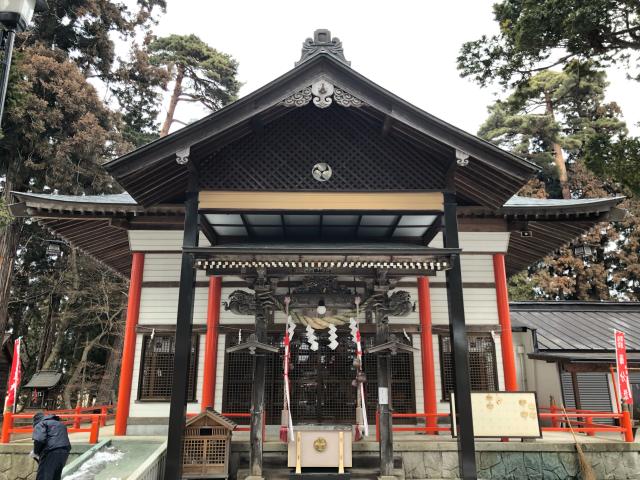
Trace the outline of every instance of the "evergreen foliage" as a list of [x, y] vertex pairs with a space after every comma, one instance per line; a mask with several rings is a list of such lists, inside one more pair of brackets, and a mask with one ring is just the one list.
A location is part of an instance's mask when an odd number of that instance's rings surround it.
[[[481, 136], [540, 165], [542, 169], [540, 175], [521, 190], [520, 195], [542, 198], [592, 198], [626, 194], [632, 197], [622, 206], [630, 211], [625, 221], [599, 225], [578, 241], [591, 245], [595, 251], [594, 257], [584, 258], [575, 256], [571, 246], [566, 246], [510, 279], [509, 290], [511, 300], [603, 300], [607, 299], [640, 300], [640, 277], [637, 264], [640, 225], [637, 220], [639, 205], [633, 196], [638, 187], [638, 172], [631, 168], [640, 162], [638, 139], [628, 137], [626, 126], [621, 119], [621, 111], [617, 104], [605, 101], [606, 75], [588, 65], [571, 62], [561, 71], [543, 71], [517, 86], [505, 100], [499, 100], [489, 108], [490, 115], [478, 132]], [[567, 172], [566, 183], [560, 180], [558, 165], [559, 159]]]
[[461, 76], [471, 78], [483, 86], [496, 82], [512, 89], [507, 97], [489, 107], [489, 117], [480, 129], [480, 135], [501, 146], [535, 162], [542, 167], [542, 173], [523, 188], [519, 195], [538, 197], [589, 198], [625, 194], [628, 198], [621, 206], [629, 211], [624, 221], [599, 225], [579, 240], [596, 248], [594, 257], [579, 258], [574, 255], [571, 246], [565, 246], [535, 265], [511, 278], [509, 288], [512, 300], [609, 299], [640, 301], [640, 266], [638, 260], [640, 240], [640, 204], [636, 197], [639, 193], [640, 139], [629, 136], [618, 104], [604, 100], [607, 83], [604, 67], [618, 65], [627, 68], [629, 76], [636, 76], [640, 51], [640, 3], [635, 0], [503, 0], [494, 5], [494, 15], [500, 29], [499, 35], [464, 43], [457, 60]]
[[[513, 86], [526, 80], [539, 71], [564, 65], [573, 60], [590, 60], [602, 68], [614, 64], [637, 67], [640, 59], [640, 3], [636, 0], [503, 0], [493, 5], [495, 21], [499, 24], [500, 34], [492, 36], [483, 35], [480, 39], [464, 43], [457, 60], [462, 77], [470, 77], [483, 86], [496, 81], [505, 86]], [[640, 81], [640, 72], [630, 71]]]
[[161, 136], [168, 134], [171, 126], [175, 119], [175, 112], [178, 102], [196, 102], [201, 104], [211, 111], [215, 111], [236, 99], [240, 84], [236, 79], [238, 64], [232, 57], [226, 54], [219, 52], [205, 43], [198, 37], [192, 34], [187, 36], [175, 35], [155, 39], [149, 43], [150, 58], [151, 64], [165, 67], [170, 75], [174, 85], [166, 118], [161, 131]]
[[[102, 404], [114, 400], [117, 369], [113, 368], [119, 359], [126, 302], [126, 280], [69, 245], [61, 245], [61, 254], [52, 258], [45, 253], [52, 236], [35, 222], [12, 217], [6, 206], [13, 202], [12, 190], [80, 195], [85, 194], [118, 193], [119, 187], [101, 166], [104, 162], [158, 137], [157, 119], [170, 75], [166, 66], [152, 63], [149, 48], [156, 13], [164, 9], [166, 0], [139, 0], [135, 3], [104, 0], [48, 0], [50, 10], [35, 17], [32, 28], [17, 38], [0, 148], [0, 332], [8, 329], [15, 336], [23, 336], [27, 356], [25, 380], [38, 369], [49, 368], [63, 372], [64, 391], [58, 405], [69, 407], [95, 399]], [[200, 49], [210, 56], [190, 59], [189, 52], [183, 52], [183, 60], [202, 82], [193, 90], [203, 103], [218, 107], [236, 97], [238, 84], [233, 77], [238, 64], [201, 42]], [[131, 41], [131, 50], [125, 58], [116, 58], [113, 40], [117, 37]], [[220, 65], [213, 58], [211, 52], [215, 52]]]

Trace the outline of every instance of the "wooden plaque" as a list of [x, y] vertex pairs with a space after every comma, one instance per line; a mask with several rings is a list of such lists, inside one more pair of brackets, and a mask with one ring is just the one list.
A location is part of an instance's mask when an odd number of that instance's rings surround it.
[[[472, 392], [471, 396], [474, 436], [480, 438], [516, 437], [521, 438], [541, 438], [542, 434], [539, 421], [537, 401], [535, 392]], [[452, 432], [453, 436], [457, 435], [456, 411], [454, 394], [451, 392]]]

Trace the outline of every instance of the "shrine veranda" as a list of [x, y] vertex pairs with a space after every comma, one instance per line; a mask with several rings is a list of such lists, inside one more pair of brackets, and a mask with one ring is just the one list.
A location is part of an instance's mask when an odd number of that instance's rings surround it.
[[[119, 388], [116, 434], [137, 435], [169, 434], [166, 475], [178, 475], [185, 413], [198, 413], [208, 406], [222, 413], [250, 414], [249, 469], [256, 478], [263, 475], [262, 441], [263, 421], [271, 433], [281, 426], [283, 405], [283, 340], [286, 325], [285, 298], [296, 327], [291, 341], [289, 410], [294, 423], [363, 425], [356, 415], [359, 388], [354, 387], [356, 350], [349, 324], [351, 317], [358, 321], [362, 340], [369, 442], [375, 439], [376, 410], [379, 416], [379, 451], [381, 475], [393, 474], [393, 425], [416, 424], [416, 419], [391, 419], [391, 409], [396, 413], [449, 413], [449, 393], [455, 391], [461, 475], [472, 479], [477, 469], [470, 406], [470, 391], [519, 391], [513, 351], [506, 285], [507, 278], [618, 213], [619, 198], [580, 200], [546, 200], [517, 197], [516, 193], [537, 171], [531, 164], [416, 108], [357, 73], [345, 58], [340, 41], [319, 30], [305, 45], [297, 66], [264, 87], [201, 120], [105, 165], [127, 194], [77, 197], [16, 192], [13, 213], [34, 218], [44, 227], [131, 280]], [[419, 424], [447, 426], [447, 417], [417, 420]], [[337, 346], [327, 338], [329, 325], [335, 325]], [[317, 337], [317, 346], [307, 336], [309, 326]]]

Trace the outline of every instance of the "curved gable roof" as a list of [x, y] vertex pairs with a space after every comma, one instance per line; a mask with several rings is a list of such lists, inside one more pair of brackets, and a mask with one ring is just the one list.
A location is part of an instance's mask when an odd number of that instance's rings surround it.
[[161, 138], [106, 164], [105, 167], [138, 202], [146, 206], [169, 200], [185, 189], [189, 169], [176, 163], [176, 152], [189, 148], [194, 163], [208, 155], [210, 146], [219, 147], [241, 137], [254, 129], [256, 123], [268, 122], [291, 111], [281, 105], [284, 99], [308, 87], [318, 80], [324, 80], [348, 92], [364, 102], [367, 114], [375, 116], [390, 131], [425, 144], [437, 144], [451, 153], [448, 161], [454, 166], [455, 156], [454, 151], [458, 150], [469, 156], [469, 166], [457, 170], [454, 178], [456, 190], [481, 205], [498, 208], [525, 183], [538, 170], [534, 165], [452, 125], [420, 109], [381, 87], [357, 72], [331, 53], [325, 51], [318, 53], [270, 83], [216, 112], [165, 137]]

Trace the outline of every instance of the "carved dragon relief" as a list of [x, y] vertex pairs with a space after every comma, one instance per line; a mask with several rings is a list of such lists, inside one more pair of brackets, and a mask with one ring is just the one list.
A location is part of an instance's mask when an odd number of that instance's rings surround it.
[[336, 104], [346, 108], [353, 107], [358, 108], [367, 104], [362, 100], [346, 90], [336, 86], [332, 83], [326, 80], [318, 80], [311, 85], [285, 98], [280, 104], [286, 107], [302, 107], [308, 105], [313, 98], [313, 104], [319, 108], [326, 108], [330, 106], [335, 99]]
[[[335, 277], [310, 277], [303, 280], [303, 284], [293, 290], [290, 309], [294, 322], [305, 326], [309, 325], [320, 330], [327, 328], [332, 324], [338, 326], [348, 324], [350, 318], [355, 316], [355, 307], [352, 303], [354, 294], [346, 287], [340, 284]], [[242, 290], [236, 290], [229, 295], [229, 301], [224, 303], [225, 309], [239, 315], [256, 315], [256, 300], [260, 301], [261, 305], [274, 309], [284, 311], [284, 295], [274, 295], [270, 292], [256, 295]], [[401, 290], [394, 292], [390, 295], [378, 293], [367, 298], [362, 304], [362, 310], [382, 310], [389, 316], [406, 316], [414, 309], [409, 292]], [[326, 315], [319, 316], [314, 312], [320, 298], [327, 301], [329, 308]], [[332, 308], [332, 304], [340, 309]]]

